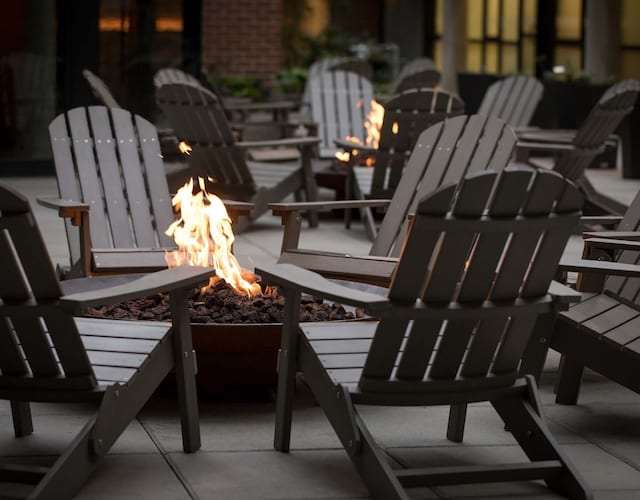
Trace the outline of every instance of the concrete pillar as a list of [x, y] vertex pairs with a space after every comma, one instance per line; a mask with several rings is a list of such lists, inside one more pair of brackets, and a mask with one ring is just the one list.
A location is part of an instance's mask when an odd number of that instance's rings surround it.
[[442, 69], [441, 84], [442, 88], [450, 92], [458, 93], [457, 75], [458, 71], [464, 70], [466, 65], [466, 0], [444, 0], [442, 47]]
[[586, 73], [596, 82], [609, 79], [620, 75], [621, 51], [620, 53], [622, 4], [621, 0], [587, 0], [585, 6], [585, 13], [584, 68]]

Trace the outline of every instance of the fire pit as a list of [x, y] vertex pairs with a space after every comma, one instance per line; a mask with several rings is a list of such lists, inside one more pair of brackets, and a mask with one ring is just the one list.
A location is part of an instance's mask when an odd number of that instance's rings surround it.
[[[219, 280], [212, 286], [203, 291], [195, 289], [189, 300], [192, 336], [198, 367], [197, 381], [200, 389], [211, 393], [230, 392], [253, 393], [274, 387], [276, 383], [276, 363], [280, 340], [284, 298], [274, 289], [251, 297], [237, 292], [223, 280]], [[90, 309], [87, 314], [93, 317], [133, 320], [168, 320], [170, 316], [168, 295], [157, 294], [146, 298]], [[302, 296], [300, 311], [300, 321], [317, 321], [350, 320], [363, 317], [361, 310], [347, 311], [342, 305], [325, 303], [310, 296]]]
[[[277, 354], [279, 350], [284, 299], [275, 289], [262, 289], [257, 276], [240, 266], [232, 251], [234, 237], [229, 217], [221, 200], [206, 191], [203, 179], [199, 179], [200, 190], [194, 194], [193, 179], [181, 188], [172, 201], [180, 216], [165, 232], [173, 236], [179, 249], [166, 254], [167, 266], [192, 265], [215, 268], [216, 274], [204, 288], [194, 291], [189, 301], [193, 341], [198, 367], [197, 380], [202, 390], [214, 392], [237, 392], [247, 388], [270, 388], [275, 386]], [[170, 316], [169, 300], [165, 294], [157, 295], [112, 306], [94, 308], [88, 311], [89, 316], [133, 320], [168, 320]], [[301, 302], [300, 321], [349, 320], [362, 317], [361, 311], [347, 312], [341, 305], [324, 303], [311, 297], [304, 297]], [[114, 280], [108, 277], [97, 280]]]

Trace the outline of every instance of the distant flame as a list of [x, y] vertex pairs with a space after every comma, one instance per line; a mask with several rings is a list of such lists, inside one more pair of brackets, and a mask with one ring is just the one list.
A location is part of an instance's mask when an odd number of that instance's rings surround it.
[[206, 191], [204, 179], [198, 178], [200, 191], [193, 195], [193, 178], [180, 188], [172, 200], [173, 205], [179, 213], [179, 217], [164, 233], [174, 238], [179, 250], [165, 253], [165, 259], [169, 267], [184, 265], [214, 267], [217, 275], [210, 280], [209, 287], [220, 279], [224, 280], [237, 291], [250, 296], [260, 294], [261, 289], [254, 274], [241, 267], [232, 252], [232, 246], [235, 239], [231, 226], [231, 220], [221, 199]]
[[397, 121], [392, 124], [392, 132], [395, 136], [396, 135], [398, 134], [399, 126]]
[[184, 141], [181, 141], [178, 145], [179, 151], [184, 154], [190, 155], [192, 150], [192, 148], [189, 144]]
[[[366, 145], [378, 150], [379, 145], [380, 135], [385, 112], [383, 106], [375, 100], [371, 100], [371, 110], [367, 115], [364, 125], [367, 135], [364, 141], [356, 137], [351, 136], [347, 136], [345, 140], [361, 145]], [[348, 162], [351, 156], [356, 156], [358, 152], [354, 150], [350, 153], [346, 152], [339, 152], [335, 154], [336, 159], [343, 162]], [[392, 131], [394, 134], [398, 134], [398, 122], [393, 122]], [[371, 157], [366, 159], [366, 164], [371, 167], [375, 161]], [[358, 107], [362, 107], [363, 101], [358, 102]]]

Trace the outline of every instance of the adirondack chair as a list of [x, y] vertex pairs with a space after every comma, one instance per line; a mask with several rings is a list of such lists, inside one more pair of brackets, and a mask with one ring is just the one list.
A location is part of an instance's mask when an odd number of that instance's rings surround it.
[[363, 59], [352, 57], [327, 57], [314, 62], [309, 68], [308, 72], [309, 78], [315, 77], [322, 73], [329, 71], [346, 71], [358, 74], [371, 81], [373, 74], [373, 70], [370, 63]]
[[[75, 108], [56, 117], [49, 126], [49, 130], [60, 198], [40, 198], [39, 204], [58, 210], [60, 216], [64, 218], [72, 267], [65, 277], [87, 276], [97, 274], [132, 272], [147, 272], [165, 268], [164, 250], [175, 248], [175, 244], [164, 232], [175, 219], [155, 126], [143, 118], [122, 109], [93, 106]], [[244, 203], [227, 201], [226, 205], [232, 216], [248, 212], [251, 206]]]
[[[248, 217], [253, 220], [266, 211], [268, 202], [279, 201], [293, 192], [299, 200], [304, 196], [309, 201], [317, 200], [317, 189], [311, 166], [311, 157], [319, 139], [311, 137], [294, 138], [266, 141], [236, 141], [218, 99], [214, 94], [200, 86], [186, 83], [163, 85], [155, 91], [157, 103], [167, 117], [179, 139], [191, 145], [193, 150], [187, 159], [194, 170], [215, 180], [212, 192], [216, 195], [254, 203], [254, 208]], [[249, 148], [299, 147], [301, 159], [294, 163], [271, 163], [247, 161], [246, 153]], [[312, 225], [318, 224], [315, 216], [310, 219]], [[235, 230], [240, 230], [243, 226], [236, 226]]]
[[513, 75], [497, 81], [488, 88], [478, 109], [478, 114], [483, 114], [489, 116], [496, 116], [504, 120], [516, 129], [528, 126], [538, 104], [542, 97], [544, 88], [540, 81], [526, 75]]
[[[380, 133], [378, 149], [367, 147], [348, 141], [335, 141], [337, 145], [350, 152], [351, 181], [353, 198], [362, 200], [368, 198], [391, 199], [400, 181], [407, 160], [421, 132], [431, 126], [447, 118], [459, 115], [464, 112], [464, 103], [457, 97], [447, 92], [426, 88], [410, 89], [384, 103], [385, 113]], [[367, 234], [373, 240], [376, 234], [376, 223], [370, 207], [366, 207], [360, 210]], [[361, 162], [364, 157], [371, 157], [374, 163], [372, 167], [354, 164], [354, 160]]]
[[616, 83], [605, 92], [575, 133], [564, 131], [532, 131], [519, 134], [518, 150], [527, 153], [534, 151], [546, 151], [558, 154], [552, 169], [577, 183], [585, 196], [587, 204], [584, 210], [618, 214], [624, 213], [628, 207], [597, 191], [584, 175], [585, 169], [591, 165], [596, 156], [603, 152], [612, 135], [620, 123], [633, 109], [640, 86], [640, 82], [629, 79]]
[[[82, 73], [90, 87], [95, 97], [99, 103], [111, 108], [123, 109], [105, 82], [97, 75], [85, 68]], [[180, 162], [184, 159], [178, 148], [178, 142], [172, 130], [165, 125], [159, 123], [157, 133], [159, 137], [162, 156], [168, 161]], [[178, 165], [173, 168], [167, 168], [167, 175], [174, 176], [181, 176], [183, 171]]]
[[108, 107], [117, 108], [123, 108], [118, 102], [107, 85], [99, 76], [87, 69], [83, 69], [82, 74], [90, 86], [95, 97], [103, 104]]
[[[590, 498], [589, 489], [553, 438], [545, 421], [534, 378], [519, 376], [518, 368], [537, 316], [567, 308], [563, 296], [548, 294], [552, 277], [571, 230], [578, 221], [582, 200], [577, 188], [557, 174], [524, 167], [506, 171], [500, 176], [488, 171], [466, 176], [460, 188], [451, 184], [420, 200], [386, 296], [341, 286], [307, 270], [288, 264], [272, 264], [255, 269], [264, 282], [278, 286], [286, 296], [280, 356], [274, 446], [278, 451], [289, 452], [293, 393], [297, 371], [302, 373], [373, 499], [409, 499], [404, 488], [450, 484], [543, 479], [555, 492], [574, 498]], [[415, 469], [393, 469], [354, 405], [425, 406], [489, 400], [531, 462], [490, 466], [439, 466]], [[301, 292], [364, 309], [375, 321], [347, 322], [340, 324], [299, 324], [298, 310]]]
[[403, 66], [398, 75], [391, 84], [390, 91], [392, 95], [398, 94], [406, 90], [414, 88], [432, 88], [437, 86], [440, 80], [440, 72], [435, 68], [433, 60], [428, 58], [417, 58], [408, 62]]
[[[11, 464], [18, 459], [6, 459], [0, 467], [0, 495], [4, 498], [28, 497], [33, 499], [72, 498], [170, 371], [175, 368], [180, 406], [184, 452], [194, 452], [201, 448], [195, 380], [195, 369], [186, 299], [193, 288], [205, 282], [212, 273], [210, 269], [183, 267], [163, 271], [110, 288], [95, 289], [96, 280], [89, 280], [91, 291], [69, 293], [69, 289], [81, 290], [87, 280], [75, 280], [75, 288], [59, 283], [26, 198], [4, 185], [0, 185], [0, 269], [4, 278], [0, 284], [0, 398], [11, 401], [14, 430], [17, 438], [30, 435], [33, 431], [29, 402], [66, 403], [92, 401], [100, 403], [96, 412], [50, 468], [29, 464]], [[173, 323], [120, 321], [73, 317], [87, 308], [155, 294], [162, 291], [170, 293]]]
[[[354, 200], [311, 203], [279, 203], [269, 205], [275, 215], [281, 216], [284, 227], [282, 250], [279, 262], [295, 264], [333, 278], [344, 279], [388, 286], [396, 263], [395, 257], [399, 254], [408, 226], [408, 216], [415, 211], [419, 200], [446, 183], [457, 183], [464, 175], [489, 169], [500, 171], [505, 168], [511, 157], [517, 139], [513, 130], [501, 120], [491, 117], [463, 115], [448, 119], [431, 126], [419, 136], [396, 190], [391, 200]], [[358, 208], [362, 206], [388, 207], [368, 256], [360, 257], [335, 253], [326, 253], [298, 248], [301, 229], [301, 213], [307, 210], [328, 210], [336, 208]]]
[[322, 158], [333, 158], [336, 152], [341, 150], [335, 146], [335, 140], [343, 140], [350, 136], [364, 139], [366, 132], [364, 123], [371, 110], [371, 103], [374, 96], [372, 82], [361, 75], [348, 71], [337, 70], [320, 72], [315, 76], [310, 76], [307, 81], [308, 97], [308, 116], [302, 116], [318, 125], [318, 135], [321, 139], [318, 156]]
[[633, 201], [615, 231], [589, 231], [584, 234], [584, 252], [581, 260], [563, 259], [560, 265], [560, 270], [578, 272], [577, 289], [583, 292], [583, 302], [558, 315], [548, 346], [562, 354], [557, 389], [556, 402], [564, 404], [577, 404], [581, 380], [584, 368], [588, 367], [634, 391], [640, 392], [640, 385], [636, 377], [639, 354], [640, 334], [637, 327], [640, 321], [640, 308], [637, 292], [640, 287], [640, 231], [640, 192]]

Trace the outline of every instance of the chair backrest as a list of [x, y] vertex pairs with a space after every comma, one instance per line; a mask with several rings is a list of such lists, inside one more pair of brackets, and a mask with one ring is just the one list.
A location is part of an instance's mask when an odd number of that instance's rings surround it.
[[561, 154], [555, 163], [554, 170], [571, 179], [576, 180], [582, 177], [586, 168], [591, 165], [595, 157], [603, 151], [607, 139], [616, 129], [621, 122], [633, 109], [637, 95], [640, 90], [640, 82], [632, 79], [620, 81], [607, 89], [582, 123], [573, 141], [574, 149]]
[[374, 74], [370, 63], [363, 59], [352, 57], [328, 57], [316, 61], [309, 66], [308, 76], [309, 78], [314, 77], [326, 71], [349, 71], [360, 75], [365, 78], [370, 80]]
[[[447, 391], [474, 392], [511, 385], [516, 378], [521, 358], [538, 314], [550, 311], [552, 306], [547, 291], [571, 231], [578, 222], [583, 199], [576, 187], [557, 173], [524, 167], [506, 170], [501, 174], [489, 171], [466, 176], [460, 186], [449, 185], [420, 200], [388, 292], [388, 297], [399, 311], [380, 320], [366, 360], [360, 381], [361, 391], [387, 392], [440, 393]], [[402, 307], [424, 306], [429, 312], [411, 322], [402, 315]]]
[[338, 150], [333, 142], [337, 139], [344, 139], [350, 135], [362, 139], [366, 136], [364, 123], [371, 110], [371, 102], [373, 98], [373, 86], [371, 81], [355, 73], [347, 71], [324, 71], [306, 81], [309, 94], [310, 119], [318, 124], [318, 135], [321, 140], [320, 147], [320, 156], [325, 157], [334, 155]]
[[72, 316], [54, 304], [62, 294], [56, 274], [26, 198], [0, 183], [0, 272], [4, 278], [0, 282], [0, 394], [5, 400], [12, 390], [14, 395], [28, 395], [29, 391], [78, 390], [90, 390], [97, 385], [91, 365]]
[[82, 74], [90, 86], [95, 97], [103, 104], [108, 107], [115, 108], [122, 108], [115, 98], [105, 82], [99, 77], [88, 69], [83, 69]]
[[156, 88], [158, 88], [163, 85], [171, 83], [189, 83], [195, 85], [202, 85], [196, 77], [178, 68], [162, 68], [155, 73], [153, 81]]
[[[49, 126], [49, 132], [56, 171], [59, 193], [62, 198], [87, 203], [90, 207], [90, 232], [92, 248], [150, 248], [171, 247], [175, 245], [164, 232], [174, 219], [156, 127], [143, 118], [125, 110], [100, 106], [74, 108], [56, 117]], [[67, 223], [67, 231], [70, 253], [73, 263], [80, 258], [80, 245], [77, 229]]]
[[433, 60], [428, 58], [417, 58], [410, 61], [403, 66], [398, 75], [392, 83], [390, 93], [396, 94], [412, 88], [421, 88], [425, 87], [430, 88], [435, 87], [440, 82], [440, 72], [435, 68]]
[[408, 161], [370, 251], [370, 255], [387, 256], [394, 256], [398, 254], [407, 229], [407, 216], [415, 212], [419, 200], [444, 184], [459, 182], [463, 176], [488, 169], [499, 171], [503, 170], [509, 162], [516, 143], [516, 137], [511, 127], [498, 118], [478, 115], [463, 115], [442, 121], [425, 130], [419, 137]]
[[184, 141], [192, 147], [192, 151], [187, 158], [190, 164], [201, 176], [213, 178], [220, 188], [216, 193], [234, 197], [239, 200], [248, 200], [256, 191], [256, 184], [248, 168], [244, 150], [235, 147], [235, 138], [218, 97], [202, 86], [189, 83], [173, 83], [163, 85], [156, 89], [156, 102], [167, 118], [179, 141]]
[[408, 90], [399, 95], [393, 97], [384, 104], [385, 113], [380, 132], [379, 146], [375, 156], [375, 162], [370, 193], [373, 198], [391, 198], [399, 182], [409, 155], [422, 131], [448, 117], [453, 117], [464, 113], [464, 103], [457, 97], [447, 92], [428, 88]]
[[528, 125], [542, 96], [544, 88], [540, 81], [527, 75], [513, 75], [497, 81], [490, 85], [485, 93], [477, 114], [499, 117], [514, 127], [522, 127]]

